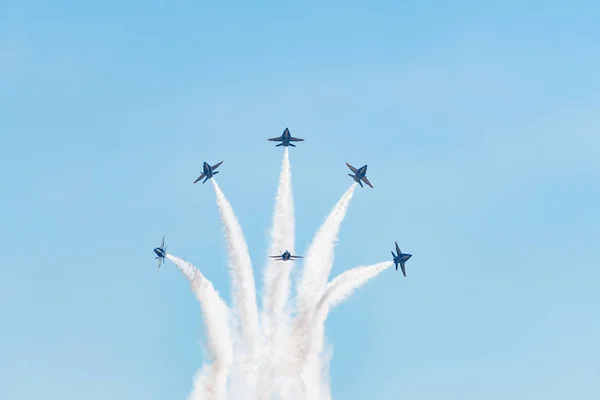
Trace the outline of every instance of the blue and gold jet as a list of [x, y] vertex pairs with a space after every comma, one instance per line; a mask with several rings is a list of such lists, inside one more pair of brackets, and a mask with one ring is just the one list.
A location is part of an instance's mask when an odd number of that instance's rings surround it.
[[203, 184], [209, 179], [210, 179], [215, 175], [219, 173], [218, 171], [216, 172], [212, 172], [216, 169], [224, 162], [222, 161], [212, 166], [205, 162], [203, 164], [203, 173], [193, 182], [194, 184], [204, 178]]
[[285, 252], [278, 256], [268, 256], [271, 258], [277, 259], [281, 261], [290, 261], [288, 260], [294, 261], [298, 258], [304, 258], [301, 256], [297, 256], [291, 255], [289, 251], [286, 250]]
[[403, 253], [401, 251], [398, 245], [397, 240], [395, 243], [396, 247], [397, 255], [392, 251], [391, 253], [393, 257], [393, 262], [395, 263], [396, 271], [398, 270], [398, 265], [400, 265], [403, 273], [404, 277], [406, 277], [405, 266], [406, 261], [408, 261], [412, 256], [411, 254]]
[[361, 187], [363, 187], [362, 182], [363, 182], [372, 188], [373, 188], [373, 186], [368, 180], [366, 177], [367, 165], [365, 165], [362, 167], [358, 169], [352, 166], [348, 163], [346, 163], [346, 164], [354, 174], [347, 174], [351, 177], [358, 183], [359, 183]]
[[282, 135], [279, 137], [267, 139], [269, 141], [275, 141], [282, 142], [279, 144], [275, 146], [278, 147], [283, 146], [287, 147], [289, 146], [296, 147], [295, 145], [290, 142], [295, 142], [304, 141], [304, 139], [292, 137], [288, 128], [286, 127]]
[[165, 245], [165, 237], [163, 234], [163, 238], [161, 244], [161, 245], [153, 250], [156, 255], [155, 259], [158, 259], [158, 270], [160, 270], [161, 263], [163, 263], [166, 256], [166, 251], [167, 247]]

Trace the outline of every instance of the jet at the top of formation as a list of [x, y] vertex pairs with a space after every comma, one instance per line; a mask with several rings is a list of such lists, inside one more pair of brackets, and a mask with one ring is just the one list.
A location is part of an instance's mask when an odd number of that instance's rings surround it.
[[160, 270], [161, 263], [164, 262], [164, 259], [166, 255], [166, 251], [167, 247], [165, 245], [165, 237], [163, 234], [163, 238], [161, 244], [161, 245], [153, 250], [157, 256], [155, 259], [158, 259], [158, 270]]
[[194, 184], [204, 178], [203, 184], [209, 179], [210, 179], [215, 175], [219, 173], [219, 171], [215, 172], [212, 172], [216, 169], [224, 162], [222, 161], [212, 166], [205, 162], [203, 164], [203, 172], [194, 182]]
[[373, 188], [373, 186], [368, 180], [366, 177], [367, 165], [365, 165], [362, 167], [358, 169], [352, 166], [348, 163], [346, 163], [346, 164], [354, 174], [347, 174], [351, 177], [358, 183], [359, 183], [361, 187], [363, 187], [362, 182], [366, 183], [366, 184], [372, 188]]
[[407, 261], [413, 256], [410, 254], [406, 253], [402, 253], [399, 247], [397, 242], [395, 242], [397, 254], [396, 256], [392, 250], [391, 255], [392, 253], [394, 264], [395, 262], [396, 272], [398, 269], [398, 265], [400, 264], [403, 274], [406, 278], [405, 265], [406, 261]]
[[304, 258], [301, 256], [297, 256], [291, 255], [289, 251], [286, 250], [284, 253], [278, 256], [270, 256], [268, 257], [278, 259], [282, 261], [286, 261], [290, 260], [295, 261], [296, 258]]
[[276, 145], [276, 147], [285, 146], [285, 147], [289, 146], [296, 147], [295, 145], [290, 142], [293, 142], [304, 141], [304, 139], [292, 137], [288, 128], [286, 127], [283, 133], [280, 137], [272, 138], [268, 139], [268, 141], [276, 141], [281, 142], [280, 144]]

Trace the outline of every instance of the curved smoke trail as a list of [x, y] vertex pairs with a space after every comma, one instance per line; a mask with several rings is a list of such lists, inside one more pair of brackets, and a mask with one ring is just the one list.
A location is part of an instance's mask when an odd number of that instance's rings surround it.
[[[292, 329], [290, 351], [297, 360], [297, 373], [306, 369], [307, 350], [312, 339], [312, 332], [307, 324], [311, 319], [320, 296], [325, 292], [328, 276], [334, 262], [334, 250], [340, 228], [357, 185], [353, 183], [351, 187], [345, 192], [330, 213], [314, 237], [306, 255], [303, 272], [297, 290], [297, 301], [298, 315]], [[315, 385], [305, 384], [310, 388]]]
[[313, 383], [309, 386], [314, 390], [313, 397], [322, 399], [326, 397], [330, 398], [327, 380], [324, 376], [326, 372], [325, 367], [328, 360], [323, 359], [323, 353], [325, 337], [324, 326], [330, 311], [351, 296], [354, 291], [385, 270], [393, 266], [393, 262], [383, 262], [369, 266], [361, 266], [353, 268], [337, 276], [334, 280], [330, 282], [313, 311], [312, 315], [305, 322], [305, 342], [299, 353], [305, 357], [299, 360], [304, 362], [303, 373], [306, 379]]
[[255, 357], [257, 353], [261, 334], [259, 328], [255, 284], [251, 261], [246, 242], [242, 229], [229, 202], [213, 177], [212, 181], [224, 229], [228, 250], [233, 296], [233, 306], [239, 321], [242, 339], [242, 346], [248, 350], [251, 358]]
[[316, 308], [317, 314], [321, 315], [325, 318], [330, 310], [344, 301], [351, 296], [354, 291], [362, 286], [380, 273], [394, 265], [392, 261], [386, 261], [368, 266], [359, 266], [351, 269], [340, 274], [327, 285], [327, 289], [323, 294]]
[[328, 277], [333, 264], [334, 256], [334, 250], [340, 228], [357, 185], [354, 182], [351, 187], [345, 192], [328, 216], [313, 239], [306, 255], [303, 272], [298, 285], [297, 302], [299, 313], [307, 313], [314, 306], [325, 289]]
[[[322, 377], [322, 361], [320, 357], [324, 347], [324, 324], [331, 310], [351, 296], [354, 291], [383, 271], [392, 266], [394, 262], [383, 262], [368, 266], [358, 266], [342, 273], [328, 284], [320, 299], [311, 311], [299, 317], [293, 334], [296, 339], [296, 353], [299, 366], [313, 383], [309, 386], [317, 389], [324, 383]], [[320, 386], [314, 382], [321, 382]]]
[[227, 381], [229, 370], [233, 361], [233, 345], [230, 333], [229, 318], [229, 309], [214, 288], [211, 282], [205, 278], [199, 270], [190, 263], [177, 257], [167, 254], [167, 258], [176, 264], [179, 269], [188, 280], [201, 306], [202, 312], [204, 318], [208, 345], [208, 355], [212, 362], [196, 374], [192, 393], [189, 397], [190, 400], [224, 400], [227, 393]]

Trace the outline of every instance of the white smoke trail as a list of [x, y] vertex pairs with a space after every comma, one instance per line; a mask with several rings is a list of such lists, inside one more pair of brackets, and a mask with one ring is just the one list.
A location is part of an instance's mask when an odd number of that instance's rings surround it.
[[307, 391], [306, 398], [311, 399], [320, 399], [322, 384], [321, 364], [318, 359], [310, 358], [309, 350], [313, 341], [313, 330], [310, 324], [314, 318], [314, 311], [319, 299], [326, 289], [327, 279], [333, 264], [335, 245], [340, 228], [357, 185], [353, 183], [351, 187], [345, 192], [330, 213], [316, 234], [306, 254], [303, 273], [297, 288], [297, 302], [298, 314], [289, 335], [288, 352], [294, 360], [293, 367], [294, 372], [302, 377], [303, 384]]
[[[294, 208], [291, 179], [291, 172], [288, 149], [285, 148], [276, 200], [275, 209], [273, 216], [273, 224], [271, 232], [271, 244], [269, 250], [269, 255], [276, 255], [283, 251], [288, 250], [293, 255], [295, 251], [295, 231]], [[272, 324], [283, 314], [289, 295], [290, 286], [289, 275], [293, 262], [284, 263], [268, 257], [265, 271], [263, 309]]]
[[228, 248], [229, 261], [233, 295], [233, 307], [239, 320], [242, 340], [242, 347], [248, 350], [251, 359], [256, 358], [261, 335], [258, 323], [258, 316], [255, 284], [251, 261], [246, 241], [241, 227], [229, 202], [213, 177], [212, 181], [223, 225]]
[[313, 315], [305, 321], [305, 328], [300, 327], [305, 333], [307, 341], [303, 344], [304, 348], [300, 348], [300, 354], [304, 354], [304, 360], [300, 357], [299, 362], [305, 361], [303, 374], [312, 382], [311, 387], [317, 393], [312, 396], [323, 398], [329, 393], [327, 379], [323, 376], [326, 372], [325, 366], [328, 362], [323, 357], [324, 339], [324, 325], [330, 311], [335, 307], [350, 297], [354, 291], [362, 286], [371, 279], [394, 264], [388, 261], [368, 266], [361, 266], [353, 268], [337, 276], [327, 287], [320, 300], [314, 309]]
[[331, 212], [315, 236], [307, 252], [302, 276], [298, 285], [297, 294], [297, 302], [299, 313], [307, 313], [314, 306], [325, 289], [328, 277], [333, 264], [334, 256], [334, 250], [340, 228], [357, 185], [355, 182], [351, 187], [346, 191]]
[[192, 393], [189, 397], [190, 400], [224, 400], [227, 392], [227, 381], [229, 370], [233, 361], [233, 345], [230, 333], [229, 318], [229, 309], [214, 288], [211, 282], [205, 278], [199, 270], [190, 263], [177, 257], [167, 254], [167, 258], [176, 264], [179, 269], [188, 280], [201, 306], [202, 312], [204, 318], [208, 345], [208, 355], [212, 362], [196, 374]]
[[[207, 279], [191, 264], [169, 255], [188, 279], [203, 307], [211, 363], [205, 366], [196, 374], [193, 391], [188, 400], [331, 400], [328, 369], [331, 352], [324, 351], [325, 337], [324, 325], [330, 310], [350, 296], [359, 287], [392, 264], [388, 262], [366, 267], [358, 267], [341, 274], [328, 284], [327, 281], [333, 264], [335, 247], [340, 228], [357, 185], [353, 184], [343, 195], [317, 232], [306, 254], [303, 272], [297, 288], [296, 305], [298, 312], [292, 327], [290, 321], [293, 312], [288, 305], [290, 290], [290, 272], [295, 263], [268, 260], [264, 274], [264, 290], [261, 318], [259, 322], [256, 290], [251, 260], [242, 230], [230, 204], [213, 177], [212, 181], [225, 233], [232, 284], [233, 314], [236, 318], [230, 318], [230, 311]], [[294, 234], [295, 225], [289, 154], [285, 148], [273, 220], [269, 256], [285, 250], [295, 253]]]
[[[258, 399], [271, 399], [276, 382], [281, 380], [274, 377], [273, 365], [282, 363], [284, 344], [287, 329], [286, 308], [290, 291], [290, 276], [294, 261], [284, 262], [268, 257], [264, 275], [263, 314], [263, 330], [267, 339], [267, 349], [265, 355], [266, 360], [262, 368], [258, 392]], [[294, 208], [289, 157], [289, 151], [286, 146], [282, 163], [271, 232], [271, 243], [268, 256], [277, 255], [286, 250], [293, 254], [295, 253], [295, 231]]]
[[344, 272], [339, 275], [329, 283], [318, 304], [316, 310], [320, 314], [325, 314], [325, 319], [330, 310], [344, 301], [351, 296], [354, 291], [376, 276], [380, 273], [394, 265], [392, 261], [387, 261], [368, 266], [362, 266], [356, 267]]

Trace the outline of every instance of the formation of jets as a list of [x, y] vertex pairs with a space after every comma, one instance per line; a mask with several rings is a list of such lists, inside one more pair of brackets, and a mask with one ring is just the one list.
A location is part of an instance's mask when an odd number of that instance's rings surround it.
[[[366, 177], [367, 164], [357, 169], [347, 162], [345, 163], [352, 172], [349, 176], [362, 187], [364, 183], [373, 189], [373, 186]], [[268, 141], [277, 142], [281, 142], [275, 147], [285, 146], [297, 147], [291, 142], [303, 142], [304, 138], [297, 138], [292, 136], [287, 126], [281, 136], [267, 139]], [[396, 241], [395, 244], [397, 254], [391, 252], [397, 272], [400, 265], [403, 275], [406, 277], [405, 263], [413, 256], [407, 253], [402, 253]], [[212, 166], [205, 162], [203, 164], [203, 172], [193, 183], [195, 184], [204, 178], [203, 184], [220, 172], [215, 170], [224, 162], [222, 161]], [[159, 269], [166, 255], [166, 247], [164, 244], [165, 240], [164, 235], [160, 247], [154, 248], [154, 252], [157, 256]], [[287, 250], [280, 255], [268, 257], [282, 261], [294, 261], [299, 258], [304, 258], [301, 256], [291, 255], [289, 251]]]

